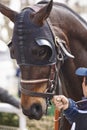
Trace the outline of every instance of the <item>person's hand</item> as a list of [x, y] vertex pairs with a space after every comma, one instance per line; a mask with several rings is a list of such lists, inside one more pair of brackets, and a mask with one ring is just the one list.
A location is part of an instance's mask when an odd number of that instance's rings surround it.
[[87, 85], [85, 85], [85, 83], [86, 77], [83, 78], [82, 86], [84, 97], [86, 97], [87, 99]]
[[69, 106], [69, 102], [68, 98], [64, 97], [66, 96], [61, 95], [57, 95], [53, 97], [52, 101], [54, 104], [57, 110], [58, 108], [59, 111], [63, 109], [64, 110], [66, 110]]

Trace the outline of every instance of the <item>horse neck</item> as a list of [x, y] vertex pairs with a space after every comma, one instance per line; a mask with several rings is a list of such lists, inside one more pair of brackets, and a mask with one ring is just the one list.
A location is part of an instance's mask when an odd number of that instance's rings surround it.
[[85, 21], [78, 15], [75, 15], [77, 14], [73, 12], [75, 11], [71, 11], [71, 10], [57, 4], [57, 5], [54, 6], [52, 12], [51, 10], [50, 19], [51, 21], [53, 26], [56, 26], [60, 28], [67, 36], [67, 37], [71, 37], [71, 36], [73, 37], [74, 35], [82, 37], [82, 31], [84, 35], [87, 35], [87, 25]]

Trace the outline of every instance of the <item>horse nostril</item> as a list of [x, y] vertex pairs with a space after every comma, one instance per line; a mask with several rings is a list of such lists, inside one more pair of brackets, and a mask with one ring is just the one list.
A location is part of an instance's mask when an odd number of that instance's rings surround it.
[[30, 109], [30, 117], [31, 117], [38, 120], [39, 119], [41, 118], [42, 114], [42, 108], [40, 104], [33, 104]]
[[24, 115], [28, 116], [29, 119], [34, 119], [39, 120], [42, 116], [43, 112], [42, 111], [42, 106], [39, 104], [36, 103], [34, 104], [29, 108], [31, 109], [27, 109], [27, 110], [22, 107], [22, 112], [23, 110]]
[[33, 104], [31, 107], [31, 111], [34, 115], [34, 112], [36, 114], [37, 113], [41, 113], [42, 112], [42, 108], [40, 104]]

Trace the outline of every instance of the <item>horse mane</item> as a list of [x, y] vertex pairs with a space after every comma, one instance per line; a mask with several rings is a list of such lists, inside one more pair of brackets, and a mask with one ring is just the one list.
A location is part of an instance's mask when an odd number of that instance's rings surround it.
[[[86, 26], [87, 24], [86, 20], [85, 20], [77, 13], [69, 7], [66, 5], [62, 3], [56, 2], [54, 2], [55, 7], [56, 6], [60, 6], [65, 8], [66, 9], [67, 9], [79, 19], [82, 21], [80, 22], [83, 22]], [[49, 2], [47, 1], [41, 1], [36, 4], [47, 4]]]

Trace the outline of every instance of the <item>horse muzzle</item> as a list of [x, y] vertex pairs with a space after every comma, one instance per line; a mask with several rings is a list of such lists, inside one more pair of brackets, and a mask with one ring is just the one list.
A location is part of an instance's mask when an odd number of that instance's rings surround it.
[[25, 116], [26, 115], [29, 119], [33, 119], [40, 120], [43, 114], [43, 112], [42, 107], [40, 103], [34, 103], [34, 105], [33, 103], [29, 109], [24, 109], [22, 106], [22, 110]]

